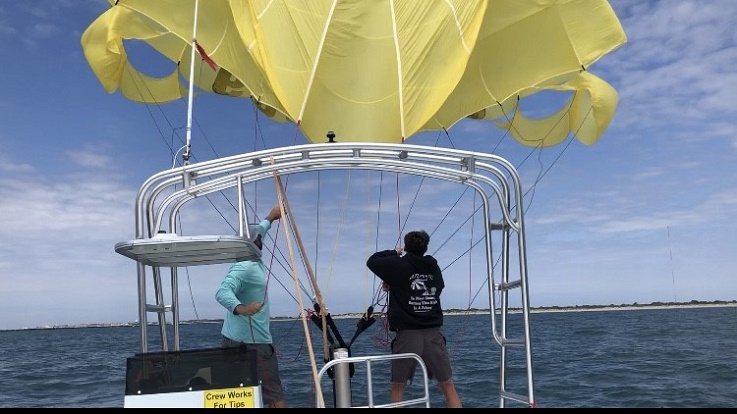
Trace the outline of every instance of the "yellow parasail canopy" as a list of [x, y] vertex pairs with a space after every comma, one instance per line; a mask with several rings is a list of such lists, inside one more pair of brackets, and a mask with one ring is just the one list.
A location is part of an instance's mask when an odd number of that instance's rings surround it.
[[[310, 142], [324, 142], [326, 131], [333, 130], [342, 142], [401, 142], [419, 131], [450, 128], [465, 117], [494, 120], [497, 126], [509, 128], [510, 119], [521, 133], [512, 135], [525, 145], [554, 146], [572, 132], [586, 145], [597, 141], [613, 117], [618, 102], [615, 89], [585, 70], [597, 60], [626, 42], [625, 31], [606, 0], [199, 0], [196, 33], [193, 37], [195, 0], [119, 0], [88, 27], [82, 37], [82, 46], [89, 64], [108, 93], [119, 89], [125, 97], [138, 102], [168, 102], [186, 96], [192, 40], [194, 36], [201, 52], [192, 80], [199, 91], [253, 99], [264, 112], [278, 120], [296, 122]], [[517, 99], [542, 90], [570, 91], [572, 98], [564, 108], [545, 119], [529, 119], [515, 112]], [[124, 44], [126, 40], [142, 40], [172, 62], [170, 75], [160, 78], [146, 76], [128, 61]], [[555, 132], [540, 137], [538, 130], [556, 124]]]

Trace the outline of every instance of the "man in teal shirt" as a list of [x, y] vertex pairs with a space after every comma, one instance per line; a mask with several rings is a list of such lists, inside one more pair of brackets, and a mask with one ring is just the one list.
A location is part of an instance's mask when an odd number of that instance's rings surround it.
[[217, 301], [227, 310], [221, 332], [223, 336], [223, 347], [243, 347], [255, 350], [257, 354], [257, 372], [261, 382], [264, 405], [273, 408], [287, 408], [279, 373], [278, 362], [270, 331], [270, 316], [267, 291], [268, 272], [261, 259], [264, 238], [274, 220], [281, 218], [281, 209], [277, 206], [257, 225], [251, 226], [249, 230], [250, 237], [243, 256], [229, 270], [216, 294]]

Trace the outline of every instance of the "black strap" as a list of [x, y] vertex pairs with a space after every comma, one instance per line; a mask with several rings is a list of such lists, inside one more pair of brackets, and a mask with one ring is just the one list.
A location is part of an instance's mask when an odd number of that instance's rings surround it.
[[373, 306], [369, 306], [363, 316], [359, 320], [356, 325], [357, 329], [350, 342], [349, 347], [350, 347], [359, 335], [367, 329], [374, 323], [377, 319], [372, 317], [373, 310]]
[[[341, 335], [330, 314], [329, 313], [325, 316], [327, 325], [337, 341], [339, 346], [347, 348], [348, 346], [343, 339]], [[317, 314], [313, 314], [313, 319], [320, 327], [322, 330], [322, 325], [320, 322], [320, 317], [318, 316], [320, 313], [320, 306], [318, 303], [314, 303], [314, 308]], [[335, 343], [330, 339], [330, 332], [328, 332], [329, 340], [331, 344]]]

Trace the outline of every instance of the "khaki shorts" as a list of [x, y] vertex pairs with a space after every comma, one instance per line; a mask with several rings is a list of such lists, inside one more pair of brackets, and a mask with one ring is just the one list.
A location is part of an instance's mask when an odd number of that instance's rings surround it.
[[[430, 379], [434, 378], [439, 382], [444, 382], [452, 379], [452, 370], [446, 346], [446, 339], [441, 332], [439, 327], [413, 330], [399, 330], [392, 342], [391, 346], [393, 354], [406, 353], [414, 353], [420, 356], [425, 364]], [[392, 359], [391, 368], [391, 382], [396, 383], [411, 383], [418, 363], [415, 358]]]
[[257, 372], [258, 378], [261, 383], [264, 407], [279, 401], [285, 400], [282, 384], [280, 380], [277, 355], [272, 344], [249, 344], [235, 341], [223, 336], [223, 347], [244, 347], [248, 350], [256, 350], [257, 356]]

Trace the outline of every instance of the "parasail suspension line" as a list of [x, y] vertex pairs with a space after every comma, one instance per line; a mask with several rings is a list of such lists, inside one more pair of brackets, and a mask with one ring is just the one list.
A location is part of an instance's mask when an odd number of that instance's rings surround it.
[[197, 24], [197, 20], [199, 4], [199, 0], [195, 0], [193, 23], [193, 29], [191, 49], [190, 76], [189, 82], [188, 99], [187, 125], [186, 132], [186, 147], [183, 153], [183, 164], [188, 166], [190, 157], [191, 143], [192, 119], [193, 103], [193, 97], [195, 64], [196, 42]]

